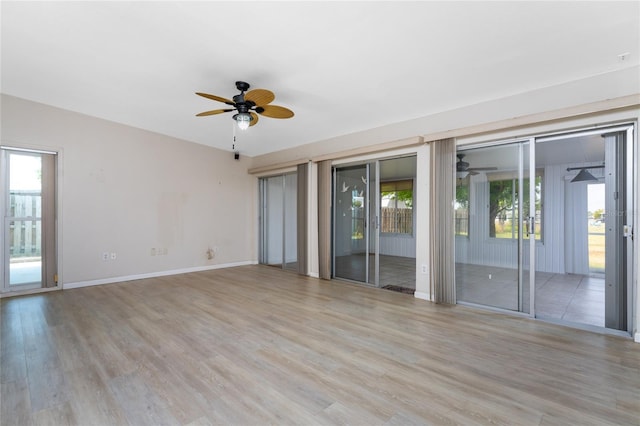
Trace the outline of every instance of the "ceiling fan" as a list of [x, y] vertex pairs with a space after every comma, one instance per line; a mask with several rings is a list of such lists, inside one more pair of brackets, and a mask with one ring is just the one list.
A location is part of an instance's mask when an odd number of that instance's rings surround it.
[[461, 153], [456, 154], [458, 161], [456, 164], [456, 174], [457, 178], [463, 179], [467, 177], [467, 175], [477, 175], [479, 171], [484, 171], [497, 170], [497, 167], [482, 167], [470, 168], [468, 162], [463, 161], [465, 154]]
[[284, 119], [293, 117], [294, 113], [287, 108], [280, 106], [270, 104], [275, 98], [274, 92], [264, 89], [255, 89], [248, 91], [250, 84], [242, 81], [236, 81], [236, 87], [241, 93], [234, 96], [231, 100], [218, 96], [205, 93], [196, 92], [197, 95], [229, 105], [231, 108], [218, 109], [204, 112], [197, 114], [196, 116], [206, 116], [235, 111], [238, 112], [231, 117], [237, 122], [239, 128], [243, 130], [258, 123], [258, 114], [266, 117]]

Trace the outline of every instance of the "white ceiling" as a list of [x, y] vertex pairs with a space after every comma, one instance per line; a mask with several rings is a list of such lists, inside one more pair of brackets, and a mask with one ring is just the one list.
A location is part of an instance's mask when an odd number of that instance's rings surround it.
[[[225, 105], [194, 95], [197, 90], [229, 98], [236, 94], [235, 80], [245, 80], [255, 88], [267, 88], [277, 95], [273, 104], [285, 106], [297, 113], [292, 120], [261, 118], [259, 124], [238, 135], [238, 148], [246, 155], [257, 155], [419, 117], [637, 65], [639, 61], [640, 2], [293, 2], [49, 2], [1, 1], [1, 92], [7, 94], [231, 151], [233, 122], [230, 114], [195, 118], [198, 112], [219, 108]], [[617, 56], [629, 52], [623, 62]]]

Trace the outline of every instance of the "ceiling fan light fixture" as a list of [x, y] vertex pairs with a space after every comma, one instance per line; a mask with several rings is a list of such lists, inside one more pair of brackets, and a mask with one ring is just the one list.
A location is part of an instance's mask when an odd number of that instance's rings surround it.
[[237, 124], [239, 129], [241, 130], [245, 130], [249, 128], [252, 118], [250, 114], [246, 113], [239, 113], [233, 116], [233, 117]]
[[470, 172], [468, 171], [457, 171], [456, 173], [456, 177], [459, 179], [463, 179], [467, 177], [468, 176]]
[[585, 168], [584, 168], [580, 170], [580, 171], [571, 181], [572, 183], [576, 182], [597, 181], [598, 179], [594, 176]]

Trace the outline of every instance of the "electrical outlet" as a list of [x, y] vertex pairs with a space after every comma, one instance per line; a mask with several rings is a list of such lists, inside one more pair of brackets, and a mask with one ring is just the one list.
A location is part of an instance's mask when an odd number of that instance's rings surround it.
[[422, 264], [421, 266], [421, 270], [422, 274], [427, 274], [427, 266], [426, 264]]
[[151, 248], [150, 253], [151, 256], [156, 256], [156, 248]]
[[104, 261], [108, 261], [109, 259], [109, 253], [107, 252], [103, 252], [102, 255], [102, 260]]

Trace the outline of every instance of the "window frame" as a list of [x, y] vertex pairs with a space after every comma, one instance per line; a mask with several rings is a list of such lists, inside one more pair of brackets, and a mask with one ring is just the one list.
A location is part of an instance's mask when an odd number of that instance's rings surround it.
[[[539, 200], [536, 200], [536, 208], [539, 201], [539, 209], [535, 208], [535, 225], [540, 231], [534, 234], [537, 238], [535, 238], [537, 242], [543, 243], [544, 219], [544, 168], [538, 168], [535, 172], [536, 187], [539, 185]], [[513, 211], [517, 211], [517, 205], [518, 177], [515, 172], [503, 172], [487, 173], [487, 183], [488, 199], [491, 200], [491, 186], [492, 182], [511, 181], [512, 183], [511, 210], [513, 215]], [[519, 221], [514, 222], [512, 215], [511, 223], [511, 237], [490, 236], [490, 232], [486, 237], [493, 241], [517, 241], [518, 237], [518, 230], [517, 225]], [[487, 217], [489, 229], [491, 220], [490, 213], [490, 202], [487, 205]], [[523, 239], [528, 241], [529, 237], [523, 231]], [[529, 177], [525, 177], [523, 181], [528, 181]], [[525, 228], [529, 222], [525, 222]], [[501, 177], [505, 178], [496, 178], [496, 176]]]
[[[379, 187], [380, 209], [380, 235], [393, 236], [399, 236], [414, 237], [415, 233], [415, 212], [413, 206], [415, 198], [414, 181], [413, 179], [400, 179], [398, 180], [390, 180], [380, 181]], [[394, 231], [384, 231], [385, 227], [384, 220], [382, 213], [382, 203], [383, 197], [391, 193], [396, 194], [396, 196], [391, 199], [396, 207], [391, 207], [398, 210], [397, 206], [398, 198], [397, 194], [402, 191], [411, 191], [411, 207], [407, 207], [406, 209], [411, 210], [411, 224], [410, 229], [405, 228], [408, 232], [400, 232], [399, 220], [396, 212], [395, 211]]]
[[[454, 231], [455, 237], [467, 238], [467, 239], [471, 237], [470, 215], [472, 203], [471, 202], [471, 174], [469, 174], [463, 178], [456, 178], [456, 196], [454, 200]], [[466, 209], [466, 219], [467, 223], [466, 230], [466, 234], [459, 232], [458, 219], [457, 213], [459, 209], [456, 207], [458, 198], [457, 193], [459, 187], [464, 186], [457, 183], [465, 181], [466, 182], [467, 192], [467, 196], [466, 200], [467, 204]]]

